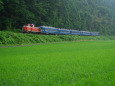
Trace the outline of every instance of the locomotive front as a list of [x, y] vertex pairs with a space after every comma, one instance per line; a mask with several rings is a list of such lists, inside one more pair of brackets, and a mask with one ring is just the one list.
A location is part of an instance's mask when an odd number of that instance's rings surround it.
[[22, 29], [22, 32], [37, 32], [41, 33], [41, 28], [37, 27], [34, 27], [34, 24], [26, 24], [28, 25], [24, 25]]

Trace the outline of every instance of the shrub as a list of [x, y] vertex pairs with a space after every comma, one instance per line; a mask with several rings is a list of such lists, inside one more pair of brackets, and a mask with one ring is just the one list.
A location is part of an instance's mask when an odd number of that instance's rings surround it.
[[115, 40], [115, 37], [113, 36], [84, 36], [70, 35], [42, 35], [34, 34], [30, 34], [24, 33], [26, 34], [20, 33], [16, 33], [8, 31], [0, 31], [0, 44], [6, 45], [19, 44], [19, 45], [22, 44], [31, 44], [40, 43], [55, 42], [69, 41], [84, 40]]

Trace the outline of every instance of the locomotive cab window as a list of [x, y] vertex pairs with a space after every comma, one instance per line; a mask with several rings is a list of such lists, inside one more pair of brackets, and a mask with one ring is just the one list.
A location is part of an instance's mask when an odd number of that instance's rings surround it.
[[39, 31], [41, 31], [41, 28], [39, 28]]
[[29, 25], [32, 27], [33, 27], [33, 25]]

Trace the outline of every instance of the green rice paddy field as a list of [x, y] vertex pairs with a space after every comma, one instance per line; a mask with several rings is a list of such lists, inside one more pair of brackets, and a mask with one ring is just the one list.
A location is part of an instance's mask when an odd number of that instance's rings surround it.
[[115, 86], [115, 41], [110, 40], [108, 41], [96, 41], [76, 42], [63, 43], [45, 44], [40, 45], [24, 46], [16, 47], [0, 48], [0, 86]]

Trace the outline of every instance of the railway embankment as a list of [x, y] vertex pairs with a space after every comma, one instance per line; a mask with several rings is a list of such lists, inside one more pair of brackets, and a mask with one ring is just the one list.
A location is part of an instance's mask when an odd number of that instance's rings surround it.
[[88, 41], [95, 40], [115, 40], [115, 36], [83, 36], [69, 35], [41, 35], [29, 33], [17, 33], [9, 31], [0, 31], [0, 46], [5, 45], [21, 45], [32, 44], [47, 43], [62, 42], [72, 41], [87, 40], [87, 41], [90, 40]]

